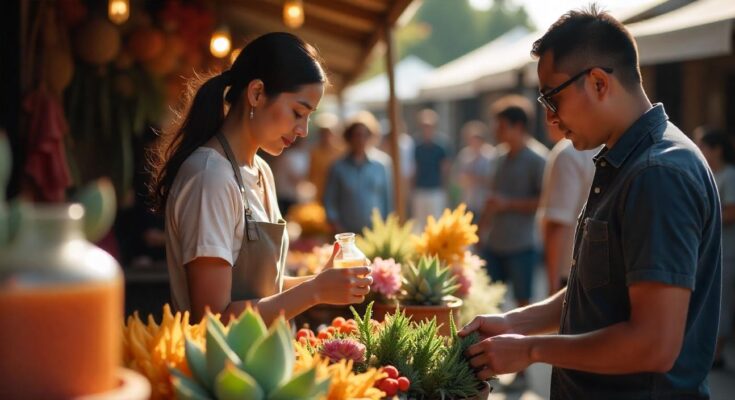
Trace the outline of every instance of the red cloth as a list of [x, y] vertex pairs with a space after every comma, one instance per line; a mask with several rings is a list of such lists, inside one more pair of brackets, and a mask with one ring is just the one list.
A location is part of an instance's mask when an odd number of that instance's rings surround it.
[[65, 190], [71, 185], [71, 179], [68, 167], [63, 137], [68, 131], [68, 127], [60, 101], [42, 87], [26, 95], [23, 106], [28, 115], [28, 136], [25, 172], [28, 179], [33, 183], [34, 193], [34, 199], [38, 201], [61, 202], [65, 200]]

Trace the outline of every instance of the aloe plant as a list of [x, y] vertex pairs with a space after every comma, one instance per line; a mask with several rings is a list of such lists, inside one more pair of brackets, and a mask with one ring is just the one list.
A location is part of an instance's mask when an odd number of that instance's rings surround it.
[[245, 399], [260, 400], [313, 399], [325, 394], [329, 387], [329, 379], [317, 380], [315, 367], [293, 376], [295, 353], [289, 327], [283, 317], [278, 318], [268, 330], [261, 317], [251, 309], [247, 309], [239, 318], [232, 322], [227, 333], [219, 320], [210, 314], [207, 318], [207, 323], [204, 350], [187, 338], [185, 346], [186, 359], [193, 378], [176, 369], [171, 370], [173, 387], [177, 398], [181, 400], [196, 399]]
[[410, 263], [404, 270], [400, 300], [403, 304], [422, 305], [441, 305], [445, 297], [455, 293], [459, 287], [457, 283], [457, 278], [448, 267], [443, 266], [438, 258], [434, 256], [430, 257], [422, 256], [417, 264]]

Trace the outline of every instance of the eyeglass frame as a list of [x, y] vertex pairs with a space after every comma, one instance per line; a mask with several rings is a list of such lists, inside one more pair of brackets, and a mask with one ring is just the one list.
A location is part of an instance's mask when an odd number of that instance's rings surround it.
[[581, 77], [590, 73], [593, 69], [598, 68], [609, 74], [613, 72], [613, 68], [607, 67], [590, 67], [578, 73], [556, 87], [551, 89], [545, 93], [541, 92], [537, 100], [540, 104], [556, 115], [558, 111], [558, 106], [552, 102], [552, 98]]

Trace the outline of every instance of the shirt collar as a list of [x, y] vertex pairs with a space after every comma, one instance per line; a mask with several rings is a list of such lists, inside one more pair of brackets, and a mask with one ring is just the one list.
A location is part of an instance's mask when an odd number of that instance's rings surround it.
[[657, 103], [647, 111], [627, 129], [614, 145], [611, 149], [606, 146], [594, 157], [595, 164], [601, 158], [605, 158], [607, 162], [615, 168], [619, 168], [632, 153], [644, 137], [661, 124], [667, 121], [668, 117], [661, 103]]

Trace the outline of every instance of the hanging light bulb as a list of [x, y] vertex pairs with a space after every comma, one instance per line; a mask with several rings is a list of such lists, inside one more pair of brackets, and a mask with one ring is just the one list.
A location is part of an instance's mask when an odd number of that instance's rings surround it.
[[218, 58], [223, 58], [227, 56], [230, 52], [231, 46], [231, 40], [229, 31], [226, 26], [222, 26], [215, 31], [212, 35], [210, 42], [210, 51], [212, 55]]
[[283, 16], [284, 24], [288, 27], [294, 29], [298, 28], [302, 26], [304, 22], [303, 0], [284, 0]]
[[129, 0], [108, 0], [108, 16], [110, 20], [114, 23], [119, 25], [125, 23], [129, 19], [130, 15], [130, 5]]

